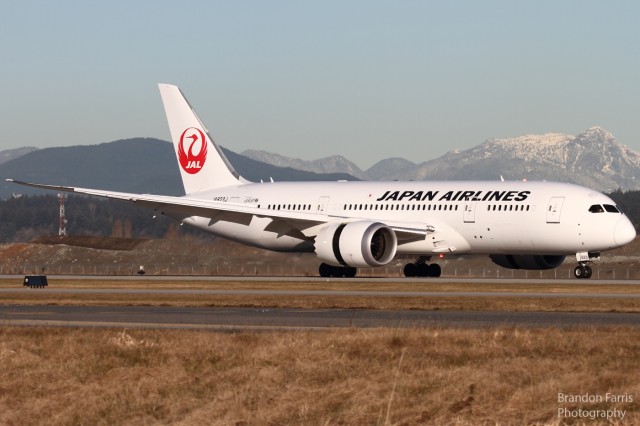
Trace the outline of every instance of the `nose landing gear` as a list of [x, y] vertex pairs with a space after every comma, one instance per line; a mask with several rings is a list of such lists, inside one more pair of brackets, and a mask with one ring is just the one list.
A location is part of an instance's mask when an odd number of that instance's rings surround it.
[[591, 277], [592, 275], [592, 268], [589, 266], [581, 263], [581, 264], [577, 266], [574, 270], [574, 277], [578, 279], [587, 279]]
[[592, 252], [577, 252], [576, 255], [576, 259], [579, 263], [574, 270], [574, 277], [578, 279], [587, 279], [591, 277], [593, 272], [591, 267], [587, 265], [587, 263], [600, 258], [600, 253]]

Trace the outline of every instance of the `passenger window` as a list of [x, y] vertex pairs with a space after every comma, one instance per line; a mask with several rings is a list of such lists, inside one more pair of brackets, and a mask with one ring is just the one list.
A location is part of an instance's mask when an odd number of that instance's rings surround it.
[[603, 213], [604, 211], [603, 207], [600, 205], [593, 205], [589, 208], [589, 212], [594, 213]]
[[615, 206], [607, 204], [605, 204], [604, 207], [607, 212], [612, 213], [620, 213], [620, 212]]

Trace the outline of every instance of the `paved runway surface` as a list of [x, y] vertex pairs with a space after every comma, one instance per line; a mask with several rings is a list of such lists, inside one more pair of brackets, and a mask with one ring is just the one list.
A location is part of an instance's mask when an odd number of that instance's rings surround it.
[[562, 327], [587, 326], [612, 326], [621, 325], [640, 326], [640, 314], [604, 313], [583, 313], [493, 312], [427, 311], [391, 311], [387, 310], [281, 309], [174, 307], [127, 306], [123, 307], [87, 306], [8, 306], [0, 306], [0, 325], [48, 325], [52, 326], [178, 328], [228, 330], [311, 329], [322, 329], [332, 327], [388, 327], [403, 328], [433, 326], [483, 327], [489, 326]]
[[[433, 278], [381, 277], [330, 278], [295, 276], [282, 277], [272, 276], [202, 276], [198, 275], [166, 276], [162, 275], [154, 276], [133, 276], [129, 275], [113, 276], [79, 275], [50, 275], [49, 280], [56, 280], [93, 281], [97, 280], [116, 281], [128, 281], [135, 280], [143, 283], [147, 281], [172, 281], [179, 282], [190, 281], [213, 282], [279, 282], [283, 283], [292, 282], [318, 283], [329, 282], [337, 283], [341, 282], [350, 283], [461, 283], [467, 284], [496, 283], [513, 285], [522, 284], [569, 284], [592, 285], [596, 286], [604, 284], [629, 285], [640, 285], [640, 280], [620, 279], [597, 279], [593, 278], [588, 280], [535, 278], [473, 278], [469, 277], [459, 278], [444, 277], [440, 278]], [[15, 275], [0, 275], [0, 279], [15, 280], [17, 284], [22, 282], [23, 276]]]
[[[117, 327], [184, 328], [226, 330], [244, 329], [248, 330], [283, 329], [321, 329], [331, 327], [410, 327], [443, 326], [478, 327], [493, 326], [560, 327], [621, 325], [640, 326], [640, 314], [606, 313], [528, 312], [494, 312], [358, 310], [338, 309], [276, 309], [189, 307], [112, 306], [0, 305], [0, 325], [52, 325], [90, 327]], [[553, 292], [553, 286], [559, 282], [555, 280], [492, 280], [446, 279], [447, 282], [475, 283], [498, 282], [513, 285], [515, 291], [519, 283], [545, 285], [540, 290], [533, 292], [503, 291], [388, 291], [368, 290], [329, 290], [323, 289], [303, 290], [231, 289], [111, 288], [66, 288], [28, 289], [21, 286], [0, 289], [0, 294], [35, 292], [74, 294], [140, 294], [217, 295], [332, 296], [385, 297], [480, 297], [557, 298], [640, 298], [640, 292], [597, 293], [595, 287], [599, 284], [639, 285], [634, 281], [590, 281], [594, 286], [594, 292]], [[193, 281], [203, 280], [214, 281], [229, 280], [229, 277], [139, 277], [140, 281], [152, 280]], [[257, 277], [253, 281], [285, 282], [290, 281], [306, 282], [310, 281], [325, 282], [330, 280], [317, 278]], [[398, 279], [375, 279], [367, 278], [347, 282], [398, 282]], [[253, 279], [235, 277], [230, 280], [249, 281]], [[83, 277], [57, 277], [82, 281]], [[100, 277], [85, 277], [90, 281]], [[106, 277], [111, 281], [119, 277]], [[120, 277], [129, 280], [133, 277]], [[550, 289], [547, 293], [546, 284]]]
[[[531, 298], [628, 298], [635, 299], [640, 298], [640, 293], [633, 294], [627, 293], [571, 293], [561, 292], [557, 293], [535, 292], [479, 291], [399, 291], [351, 290], [266, 290], [254, 289], [240, 290], [218, 289], [123, 289], [108, 288], [98, 289], [75, 288], [57, 289], [48, 288], [43, 290], [50, 294], [138, 294], [161, 295], [229, 295], [250, 296], [254, 295], [261, 296], [331, 296], [354, 297], [392, 297], [396, 298], [425, 297], [508, 297]], [[7, 293], [23, 293], [27, 291], [39, 291], [20, 288], [0, 288], [0, 294]]]

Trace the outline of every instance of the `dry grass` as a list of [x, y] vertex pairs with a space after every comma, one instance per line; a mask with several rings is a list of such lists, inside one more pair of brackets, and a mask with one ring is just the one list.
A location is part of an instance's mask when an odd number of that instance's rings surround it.
[[[168, 277], [161, 279], [150, 277], [114, 279], [107, 277], [85, 277], [73, 279], [61, 278], [52, 275], [48, 277], [49, 288], [96, 288], [149, 289], [230, 289], [245, 290], [249, 289], [262, 290], [324, 290], [347, 291], [385, 291], [464, 292], [475, 291], [527, 293], [536, 292], [559, 293], [617, 293], [622, 295], [631, 293], [640, 294], [640, 285], [628, 283], [622, 284], [613, 284], [606, 281], [589, 280], [585, 283], [578, 280], [558, 280], [543, 282], [532, 280], [524, 280], [514, 283], [510, 280], [489, 280], [477, 282], [471, 282], [467, 280], [427, 279], [420, 280], [400, 279], [396, 280], [368, 278], [362, 279], [317, 279], [313, 280], [289, 278], [259, 280], [261, 279], [204, 277], [200, 279], [186, 279], [182, 277], [175, 279]], [[0, 288], [21, 288], [23, 276], [17, 276], [13, 278], [0, 278]]]
[[[179, 331], [1, 327], [0, 338], [0, 423], [9, 425], [64, 424], [168, 424], [273, 425], [446, 424], [467, 425], [490, 424], [563, 424], [556, 414], [559, 406], [627, 410], [624, 424], [640, 424], [640, 330], [632, 328], [563, 330], [506, 328], [474, 330], [431, 328], [415, 330], [378, 329], [313, 332], [220, 333]], [[632, 394], [634, 402], [593, 404], [558, 404], [557, 392], [568, 394]]]
[[371, 297], [349, 296], [291, 296], [235, 295], [199, 295], [123, 294], [64, 294], [50, 293], [45, 290], [33, 290], [32, 292], [20, 293], [0, 294], [0, 305], [36, 305], [127, 306], [225, 307], [280, 308], [321, 309], [375, 309], [398, 310], [454, 310], [475, 311], [566, 312], [607, 312], [636, 313], [640, 312], [640, 298], [542, 298], [520, 297], [457, 297], [453, 296], [433, 297]]
[[[628, 298], [629, 294], [637, 295], [640, 290], [639, 285], [598, 283], [582, 284], [561, 282], [552, 284], [526, 283], [513, 284], [500, 282], [466, 283], [441, 281], [429, 282], [390, 282], [316, 281], [312, 282], [294, 281], [250, 281], [232, 280], [218, 281], [202, 280], [198, 281], [144, 280], [112, 280], [101, 278], [83, 280], [49, 279], [49, 288], [42, 290], [22, 290], [20, 280], [0, 279], [0, 288], [15, 288], [16, 293], [0, 293], [0, 304], [108, 305], [193, 306], [226, 307], [230, 306], [278, 308], [394, 309], [462, 310], [483, 311], [525, 311], [618, 312], [635, 313], [640, 312], [640, 297]], [[76, 294], [56, 293], [55, 289], [70, 289], [75, 288], [146, 289], [277, 290], [325, 290], [338, 291], [337, 295], [233, 295], [128, 293], [98, 294]], [[351, 290], [366, 291], [390, 291], [435, 292], [450, 293], [439, 296], [396, 297], [391, 295], [379, 297], [342, 295], [338, 292]], [[474, 291], [493, 293], [510, 292], [515, 296], [462, 297], [455, 293]], [[585, 293], [617, 295], [612, 298], [594, 298], [556, 297], [560, 294], [581, 295]], [[552, 294], [554, 298], [528, 297], [530, 292]]]

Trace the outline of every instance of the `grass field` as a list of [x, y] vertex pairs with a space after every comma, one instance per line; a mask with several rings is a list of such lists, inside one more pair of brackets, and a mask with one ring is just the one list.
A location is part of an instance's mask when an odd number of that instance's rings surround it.
[[[483, 425], [640, 424], [640, 328], [530, 328], [510, 327], [471, 329], [432, 327], [417, 329], [341, 329], [309, 332], [297, 331], [241, 332], [227, 333], [198, 331], [12, 327], [0, 325], [0, 424], [16, 425], [123, 424], [304, 425]], [[184, 306], [360, 307], [394, 309], [438, 309], [638, 312], [640, 301], [624, 296], [638, 293], [638, 286], [572, 283], [507, 285], [499, 282], [474, 285], [442, 282], [410, 283], [317, 283], [229, 282], [103, 281], [82, 282], [50, 279], [50, 289], [0, 293], [0, 304], [157, 304]], [[298, 296], [221, 296], [61, 294], [49, 290], [78, 287], [141, 288], [215, 288], [449, 291], [450, 296], [407, 298], [392, 297]], [[614, 298], [524, 298], [527, 292], [616, 294]], [[522, 292], [524, 297], [455, 297], [457, 291]], [[559, 401], [560, 395], [590, 396], [592, 402]], [[20, 281], [0, 281], [0, 288], [20, 287]], [[615, 411], [616, 417], [609, 420], [594, 416]], [[565, 410], [577, 416], [567, 417], [558, 410]]]
[[[408, 330], [385, 329], [309, 332], [220, 333], [172, 331], [0, 327], [0, 423], [21, 425], [52, 424], [165, 424], [274, 425], [449, 424], [468, 425], [491, 424], [608, 424], [587, 418], [571, 419], [558, 416], [558, 409], [625, 410], [624, 424], [640, 424], [640, 330], [625, 328], [559, 330], [506, 328], [473, 330], [432, 328]], [[566, 395], [626, 395], [624, 402], [558, 403], [558, 393]]]

